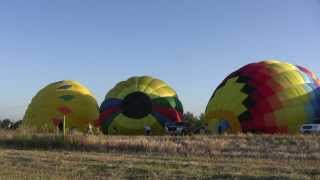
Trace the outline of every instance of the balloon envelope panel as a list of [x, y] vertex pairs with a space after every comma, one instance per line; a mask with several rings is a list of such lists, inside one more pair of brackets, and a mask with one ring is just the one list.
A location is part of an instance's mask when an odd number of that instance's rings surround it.
[[320, 113], [320, 81], [312, 72], [303, 67], [290, 64], [278, 61], [263, 61], [261, 62], [249, 64], [230, 74], [218, 87], [215, 91], [208, 104], [205, 115], [209, 130], [215, 133], [229, 132], [230, 133], [245, 132], [268, 133], [297, 133], [301, 125], [305, 123], [319, 123]]
[[108, 134], [137, 135], [144, 134], [144, 128], [147, 126], [151, 128], [152, 134], [156, 135], [160, 135], [164, 133], [164, 127], [166, 123], [175, 122], [181, 122], [183, 112], [183, 108], [181, 103], [177, 96], [176, 92], [164, 82], [160, 80], [147, 76], [140, 77], [133, 77], [125, 81], [120, 82], [112, 89], [108, 93], [100, 108], [100, 117], [97, 122], [97, 126], [100, 126], [103, 133]]
[[99, 116], [99, 111], [97, 103], [95, 99], [89, 90], [79, 83], [74, 81], [61, 81], [53, 83], [40, 90], [36, 96], [32, 100], [27, 110], [23, 119], [23, 126], [35, 129], [53, 131], [60, 127], [60, 129], [63, 122], [64, 115], [66, 118], [66, 128], [72, 128], [83, 131], [87, 129], [90, 124], [94, 124]]

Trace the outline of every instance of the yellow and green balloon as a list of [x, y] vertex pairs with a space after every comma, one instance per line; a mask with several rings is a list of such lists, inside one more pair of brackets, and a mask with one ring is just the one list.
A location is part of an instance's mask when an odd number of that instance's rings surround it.
[[205, 115], [205, 119], [209, 129], [214, 133], [221, 133], [225, 132], [232, 133], [242, 132], [265, 133], [297, 133], [302, 124], [307, 123], [320, 123], [320, 82], [314, 73], [303, 67], [294, 65], [287, 63], [273, 60], [249, 64], [232, 73], [227, 77], [222, 82], [215, 91], [208, 104]]
[[182, 105], [175, 91], [164, 82], [158, 79], [147, 76], [142, 76], [140, 77], [133, 77], [125, 81], [120, 82], [112, 89], [108, 92], [103, 103], [101, 104], [100, 111], [100, 117], [97, 122], [97, 126], [100, 126], [103, 133], [108, 134], [131, 135], [136, 135], [143, 134], [145, 126], [149, 126], [152, 130], [152, 134], [156, 135], [160, 135], [164, 133], [164, 127], [166, 123], [182, 122], [183, 109]]
[[93, 125], [99, 116], [99, 112], [97, 103], [94, 97], [90, 91], [85, 87], [79, 83], [75, 81], [66, 80], [53, 83], [40, 90], [37, 94], [32, 100], [27, 110], [23, 119], [23, 127], [28, 127], [33, 129], [42, 130], [54, 131], [59, 128], [63, 127], [63, 122], [64, 116], [66, 119], [66, 128], [72, 129], [76, 129], [82, 131], [86, 130], [88, 128], [89, 124]]

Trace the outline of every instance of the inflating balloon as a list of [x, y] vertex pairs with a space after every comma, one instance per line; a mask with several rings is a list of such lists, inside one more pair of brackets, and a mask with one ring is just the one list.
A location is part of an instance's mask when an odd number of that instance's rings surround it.
[[263, 61], [261, 62], [249, 64], [232, 73], [218, 86], [208, 104], [205, 115], [206, 122], [210, 131], [214, 133], [235, 133], [239, 132], [268, 133], [297, 133], [302, 124], [307, 123], [320, 123], [320, 80], [311, 72], [303, 67], [277, 61]]
[[40, 90], [37, 95], [33, 98], [31, 103], [28, 108], [23, 119], [23, 126], [28, 127], [33, 129], [53, 131], [63, 128], [63, 122], [65, 117], [65, 127], [68, 129], [75, 129], [83, 131], [87, 130], [90, 123], [93, 125], [99, 116], [99, 111], [97, 103], [95, 99], [89, 90], [79, 83], [74, 81], [61, 81], [53, 83]]
[[97, 126], [100, 126], [103, 133], [108, 134], [137, 135], [145, 133], [145, 128], [148, 127], [153, 135], [160, 135], [164, 133], [164, 127], [166, 123], [181, 122], [182, 120], [183, 108], [177, 96], [176, 92], [165, 83], [163, 81], [146, 76], [140, 77], [133, 77], [125, 81], [119, 83], [106, 95], [105, 99], [100, 108], [100, 117], [97, 122]]

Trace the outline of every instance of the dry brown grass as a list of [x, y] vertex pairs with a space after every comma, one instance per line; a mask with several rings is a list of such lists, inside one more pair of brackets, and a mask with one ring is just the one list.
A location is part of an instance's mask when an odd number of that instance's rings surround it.
[[250, 135], [202, 136], [171, 137], [167, 136], [146, 137], [142, 136], [108, 136], [75, 134], [64, 137], [52, 134], [30, 134], [22, 132], [1, 131], [0, 136], [0, 174], [7, 178], [17, 176], [33, 179], [38, 176], [44, 179], [86, 179], [93, 177], [99, 179], [108, 178], [130, 178], [167, 179], [194, 178], [198, 179], [213, 178], [237, 178], [241, 179], [260, 178], [272, 179], [276, 178], [285, 179], [320, 179], [320, 136], [309, 136], [297, 135], [293, 136], [275, 135]]
[[188, 156], [193, 155], [211, 156], [216, 155], [249, 157], [258, 158], [284, 158], [307, 159], [320, 159], [320, 136], [312, 135], [304, 136], [306, 135], [254, 135], [250, 134], [246, 135], [242, 134], [236, 135], [214, 136], [187, 136], [183, 137], [171, 136], [115, 136], [93, 135], [75, 134], [64, 137], [60, 135], [52, 134], [32, 134], [10, 131], [2, 131], [0, 134], [0, 147], [20, 149], [34, 149], [57, 150], [87, 151], [98, 152], [114, 152], [137, 153], [147, 153], [172, 155], [173, 154]]

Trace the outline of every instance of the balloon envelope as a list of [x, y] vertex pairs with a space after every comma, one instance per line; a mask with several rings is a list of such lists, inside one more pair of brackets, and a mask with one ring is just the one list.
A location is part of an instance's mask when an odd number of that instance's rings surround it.
[[183, 109], [182, 105], [175, 91], [164, 82], [160, 80], [147, 76], [140, 77], [133, 77], [125, 81], [118, 83], [113, 89], [109, 91], [100, 107], [100, 117], [96, 124], [101, 127], [102, 132], [106, 134], [113, 134], [136, 135], [143, 134], [146, 127], [150, 128], [153, 135], [160, 135], [164, 133], [164, 127], [166, 123], [175, 122], [181, 122], [182, 119]]
[[278, 61], [263, 61], [261, 62], [249, 64], [232, 73], [218, 86], [208, 104], [205, 115], [205, 120], [208, 125], [209, 130], [215, 133], [221, 133], [226, 132], [230, 133], [245, 132], [268, 133], [297, 133], [302, 124], [307, 123], [319, 123], [320, 111], [320, 91], [319, 87], [320, 83], [319, 79], [311, 72], [303, 67], [290, 64]]
[[66, 80], [53, 83], [40, 90], [37, 94], [32, 100], [27, 110], [23, 119], [23, 126], [28, 127], [33, 129], [53, 131], [60, 127], [60, 130], [63, 123], [63, 118], [66, 117], [66, 128], [79, 130], [83, 131], [87, 129], [90, 124], [94, 124], [99, 116], [99, 111], [97, 103], [95, 99], [89, 90], [79, 83], [75, 81]]

